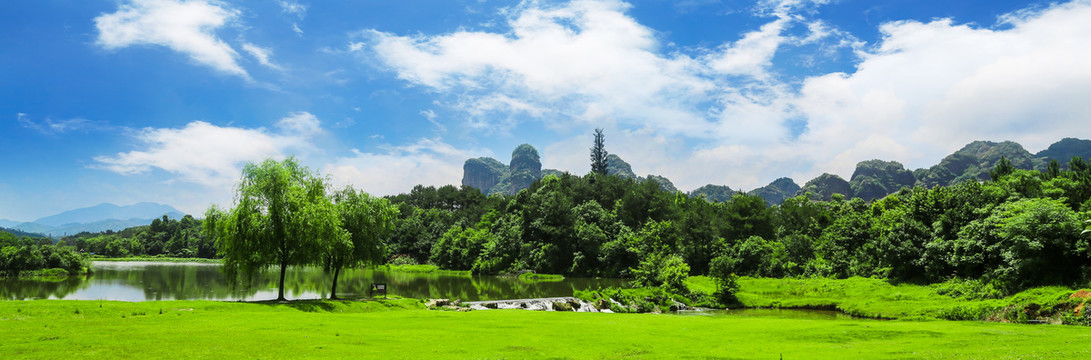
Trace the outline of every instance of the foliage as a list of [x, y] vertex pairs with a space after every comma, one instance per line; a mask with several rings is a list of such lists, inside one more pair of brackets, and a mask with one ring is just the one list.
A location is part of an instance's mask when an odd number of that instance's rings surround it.
[[202, 229], [202, 221], [187, 215], [180, 219], [172, 219], [166, 216], [153, 220], [151, 224], [126, 229], [116, 232], [110, 230], [99, 233], [89, 233], [85, 232], [65, 237], [60, 240], [74, 246], [78, 251], [110, 257], [157, 256], [212, 258], [217, 257], [215, 244], [213, 240], [205, 235]]
[[[41, 245], [33, 238], [19, 238], [13, 242], [0, 236], [0, 275], [16, 277], [29, 273], [37, 273], [41, 275], [76, 275], [82, 273], [89, 265], [86, 255], [79, 254], [69, 248], [47, 245]], [[44, 273], [42, 271], [50, 268], [52, 271]]]
[[607, 161], [606, 159], [609, 154], [605, 149], [605, 145], [603, 129], [597, 127], [594, 131], [594, 137], [593, 144], [590, 151], [591, 167], [591, 172], [601, 175], [607, 175]]
[[394, 222], [398, 215], [398, 209], [392, 206], [387, 199], [369, 197], [367, 193], [359, 192], [350, 186], [335, 193], [333, 198], [336, 203], [336, 210], [340, 218], [340, 226], [349, 235], [346, 237], [334, 237], [325, 247], [326, 252], [322, 263], [326, 270], [334, 273], [330, 298], [335, 300], [338, 275], [343, 268], [362, 266], [373, 266], [381, 263], [385, 257], [385, 250], [382, 241], [394, 228]]
[[269, 159], [260, 164], [248, 163], [243, 170], [242, 182], [238, 185], [234, 207], [225, 211], [213, 206], [206, 212], [205, 227], [207, 236], [216, 239], [217, 246], [224, 259], [223, 271], [228, 278], [237, 279], [240, 275], [248, 279], [265, 267], [278, 266], [280, 270], [278, 300], [284, 300], [284, 276], [288, 265], [307, 265], [319, 263], [323, 257], [323, 249], [340, 242], [343, 250], [349, 234], [341, 227], [341, 220], [337, 209], [327, 196], [325, 181], [302, 166], [292, 157], [280, 162]]

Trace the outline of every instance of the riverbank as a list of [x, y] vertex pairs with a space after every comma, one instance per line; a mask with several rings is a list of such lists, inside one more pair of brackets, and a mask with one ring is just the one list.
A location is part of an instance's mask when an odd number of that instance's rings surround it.
[[256, 303], [193, 301], [130, 302], [45, 300], [0, 302], [0, 357], [36, 359], [75, 358], [439, 358], [786, 358], [905, 358], [1087, 358], [1091, 352], [1084, 344], [1091, 343], [1091, 333], [1082, 327], [1044, 326], [978, 322], [838, 320], [800, 320], [771, 318], [517, 311], [513, 310], [451, 312], [422, 310], [418, 300], [401, 299], [382, 301], [296, 301], [285, 303]]
[[[1007, 297], [989, 298], [974, 290], [972, 284], [953, 282], [928, 285], [892, 284], [884, 280], [867, 278], [834, 279], [820, 278], [786, 279], [748, 278], [738, 278], [739, 291], [736, 295], [743, 308], [789, 308], [838, 310], [857, 317], [911, 320], [975, 320], [1009, 322], [1042, 322], [1058, 324], [1091, 325], [1091, 314], [1083, 311], [1091, 293], [1066, 287], [1043, 287], [1030, 289]], [[704, 277], [691, 277], [686, 283], [692, 292], [708, 293], [716, 289], [710, 278]]]
[[181, 258], [169, 257], [147, 256], [140, 256], [117, 258], [113, 258], [92, 256], [87, 259], [93, 261], [120, 262], [134, 261], [135, 262], [162, 262], [185, 263], [221, 263], [223, 259], [193, 258]]

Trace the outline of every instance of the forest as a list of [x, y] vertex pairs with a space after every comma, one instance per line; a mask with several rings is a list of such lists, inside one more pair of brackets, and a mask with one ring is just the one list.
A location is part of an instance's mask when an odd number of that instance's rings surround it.
[[530, 272], [584, 276], [633, 278], [635, 285], [677, 287], [686, 275], [777, 277], [872, 277], [919, 283], [932, 283], [955, 279], [980, 280], [981, 290], [996, 297], [1041, 285], [1070, 285], [1091, 280], [1091, 235], [1083, 230], [1091, 212], [1091, 163], [1075, 157], [1063, 168], [1055, 161], [1044, 171], [1015, 169], [1004, 160], [991, 171], [991, 181], [968, 180], [949, 187], [909, 188], [870, 203], [835, 195], [830, 201], [815, 201], [807, 193], [770, 207], [758, 196], [739, 195], [721, 203], [660, 190], [654, 181], [641, 182], [602, 174], [547, 176], [514, 196], [493, 195], [487, 197], [471, 187], [415, 187], [408, 193], [389, 198], [400, 209], [400, 218], [386, 244], [392, 261], [402, 263], [432, 263], [443, 268], [487, 274]]
[[[1076, 157], [1063, 166], [1055, 161], [1043, 171], [1014, 169], [1007, 160], [999, 162], [988, 181], [969, 180], [950, 186], [908, 188], [871, 202], [836, 195], [824, 202], [804, 193], [771, 207], [758, 196], [739, 194], [722, 203], [662, 190], [656, 182], [622, 178], [601, 173], [548, 175], [513, 196], [502, 194], [485, 195], [471, 186], [415, 187], [408, 193], [385, 197], [391, 222], [374, 240], [380, 243], [367, 254], [368, 263], [431, 264], [450, 270], [467, 270], [481, 274], [513, 274], [529, 272], [580, 277], [616, 277], [632, 279], [634, 285], [680, 290], [687, 275], [708, 275], [721, 280], [733, 275], [757, 277], [869, 277], [925, 284], [961, 279], [977, 281], [981, 293], [996, 297], [1043, 285], [1075, 285], [1091, 280], [1091, 235], [1084, 230], [1091, 215], [1091, 162]], [[202, 228], [203, 221], [187, 216], [179, 220], [163, 217], [148, 225], [115, 232], [70, 235], [54, 246], [50, 241], [4, 235], [3, 264], [6, 273], [51, 267], [70, 268], [78, 253], [117, 257], [140, 255], [215, 258], [225, 257], [226, 243]], [[360, 213], [371, 208], [340, 206], [338, 224], [368, 220]], [[317, 195], [344, 206], [365, 193], [342, 192]], [[292, 264], [330, 265], [330, 258], [316, 255]], [[308, 254], [337, 254], [329, 249], [313, 249]], [[321, 242], [301, 242], [294, 246], [323, 247]]]

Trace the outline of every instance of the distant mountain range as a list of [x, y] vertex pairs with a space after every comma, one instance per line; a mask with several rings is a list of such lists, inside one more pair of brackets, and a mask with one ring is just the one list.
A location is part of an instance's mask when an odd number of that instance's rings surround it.
[[[989, 180], [989, 173], [1003, 156], [1017, 168], [1044, 170], [1051, 160], [1057, 160], [1064, 169], [1073, 157], [1091, 158], [1091, 140], [1066, 138], [1033, 155], [1019, 144], [1012, 142], [975, 141], [941, 160], [939, 164], [926, 169], [909, 170], [897, 161], [870, 160], [859, 162], [848, 182], [837, 175], [825, 173], [807, 182], [801, 187], [791, 178], [780, 178], [765, 186], [752, 190], [748, 194], [759, 196], [771, 205], [779, 204], [788, 198], [809, 193], [815, 199], [828, 200], [835, 194], [841, 194], [848, 198], [860, 198], [869, 201], [881, 198], [907, 187], [919, 186], [928, 187], [952, 185], [967, 180]], [[538, 152], [531, 145], [523, 144], [513, 152], [511, 165], [507, 167], [493, 158], [481, 158], [466, 160], [462, 184], [475, 187], [488, 194], [497, 193], [515, 194], [543, 176], [561, 171], [541, 168]], [[659, 175], [637, 176], [629, 164], [613, 153], [607, 157], [607, 174], [642, 181], [653, 181], [659, 184], [661, 189], [674, 192], [678, 191], [668, 178]], [[725, 185], [708, 184], [689, 192], [690, 196], [706, 198], [713, 201], [726, 201], [739, 192]]]
[[125, 206], [121, 206], [105, 203], [90, 207], [66, 211], [58, 214], [40, 218], [31, 222], [22, 222], [0, 219], [0, 227], [9, 228], [29, 233], [36, 233], [56, 237], [75, 234], [82, 232], [100, 232], [108, 230], [118, 231], [130, 227], [150, 224], [153, 219], [160, 218], [165, 215], [177, 219], [183, 217], [184, 213], [168, 205], [146, 202]]

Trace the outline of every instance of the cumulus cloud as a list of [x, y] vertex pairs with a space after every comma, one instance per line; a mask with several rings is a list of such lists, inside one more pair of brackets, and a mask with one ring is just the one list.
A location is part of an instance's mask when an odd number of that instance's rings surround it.
[[249, 78], [248, 74], [237, 62], [238, 52], [214, 34], [216, 30], [235, 20], [240, 13], [214, 0], [132, 0], [119, 6], [116, 12], [98, 16], [94, 20], [99, 33], [96, 43], [104, 48], [112, 50], [137, 45], [151, 45], [162, 46], [186, 55], [194, 61], [228, 74]]
[[[661, 55], [654, 32], [625, 14], [628, 4], [617, 1], [592, 1], [581, 0], [559, 5], [525, 3], [515, 7], [507, 21], [509, 33], [463, 31], [437, 36], [402, 36], [373, 30], [363, 32], [372, 52], [401, 78], [414, 84], [446, 92], [464, 94], [450, 103], [467, 112], [483, 109], [520, 112], [559, 122], [596, 122], [611, 118], [634, 122], [654, 121], [665, 127], [692, 131], [702, 119], [689, 111], [713, 86], [712, 82], [698, 75], [700, 65], [688, 56]], [[485, 127], [495, 124], [482, 121], [476, 126]], [[550, 109], [539, 114], [537, 109]]]
[[438, 186], [452, 184], [459, 186], [462, 175], [462, 164], [466, 159], [480, 155], [483, 151], [468, 151], [457, 148], [438, 138], [426, 139], [402, 146], [384, 146], [381, 152], [363, 152], [356, 149], [351, 150], [353, 155], [335, 160], [324, 167], [324, 172], [330, 175], [335, 186], [349, 185], [375, 195], [390, 195], [407, 192], [415, 185]]
[[[471, 127], [486, 127], [533, 119], [564, 130], [613, 123], [642, 152], [629, 162], [642, 162], [643, 173], [663, 173], [682, 185], [699, 186], [709, 177], [741, 182], [728, 185], [752, 188], [787, 174], [801, 183], [824, 171], [849, 176], [857, 162], [873, 158], [901, 161], [912, 168], [936, 164], [941, 157], [974, 140], [1016, 140], [1033, 151], [1065, 136], [1091, 136], [1085, 124], [1091, 113], [1091, 68], [1084, 63], [1091, 55], [1091, 1], [1079, 0], [1000, 16], [996, 28], [960, 23], [953, 19], [890, 22], [880, 26], [881, 40], [869, 45], [814, 17], [828, 0], [772, 0], [759, 2], [754, 11], [771, 20], [714, 49], [665, 50], [651, 30], [626, 14], [629, 4], [618, 1], [577, 0], [564, 3], [525, 2], [506, 11], [507, 32], [463, 31], [437, 35], [399, 35], [368, 29], [351, 49], [371, 52], [380, 63], [406, 82], [446, 96], [451, 109], [463, 113]], [[786, 81], [772, 64], [783, 47], [818, 43], [822, 49], [845, 46], [856, 51], [855, 70], [847, 73], [820, 73]], [[542, 159], [571, 159], [571, 165], [585, 165], [584, 147], [566, 139], [548, 147]], [[627, 149], [625, 140], [612, 146], [620, 154]], [[571, 152], [555, 157], [550, 151]]]
[[123, 152], [112, 156], [100, 156], [95, 158], [95, 167], [126, 175], [142, 174], [157, 169], [174, 174], [181, 180], [215, 188], [231, 187], [237, 180], [243, 164], [247, 162], [257, 162], [269, 158], [283, 158], [290, 154], [313, 149], [311, 138], [322, 131], [318, 119], [307, 112], [298, 112], [276, 122], [276, 130], [261, 128], [253, 129], [215, 125], [202, 121], [194, 121], [181, 128], [146, 128], [138, 131], [132, 136], [144, 149]]

